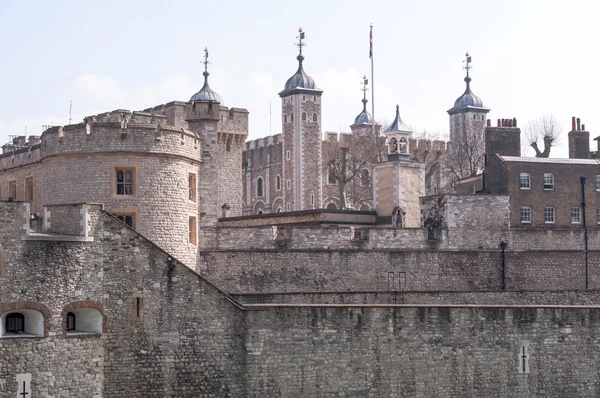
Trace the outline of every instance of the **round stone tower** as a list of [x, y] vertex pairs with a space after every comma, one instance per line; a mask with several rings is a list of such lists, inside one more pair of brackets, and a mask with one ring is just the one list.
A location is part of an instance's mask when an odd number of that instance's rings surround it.
[[321, 96], [323, 91], [317, 88], [314, 81], [303, 69], [304, 56], [302, 54], [304, 32], [299, 28], [298, 45], [299, 49], [298, 62], [298, 68], [295, 74], [287, 80], [284, 90], [278, 94], [282, 98], [283, 148], [283, 171], [285, 211], [310, 209], [322, 207], [321, 201], [322, 195], [322, 183], [321, 166], [322, 160], [321, 137]]

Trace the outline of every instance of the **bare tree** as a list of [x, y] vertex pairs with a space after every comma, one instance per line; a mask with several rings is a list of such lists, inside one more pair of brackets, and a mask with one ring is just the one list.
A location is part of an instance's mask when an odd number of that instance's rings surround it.
[[384, 136], [373, 137], [372, 134], [358, 136], [354, 135], [341, 135], [337, 141], [328, 141], [323, 143], [323, 170], [327, 170], [331, 179], [337, 184], [339, 201], [342, 209], [346, 208], [346, 203], [349, 201], [357, 207], [370, 204], [372, 200], [372, 178], [371, 174], [372, 166], [383, 156], [385, 145]]
[[474, 129], [472, 130], [467, 130], [463, 136], [457, 141], [452, 141], [448, 143], [448, 149], [446, 159], [446, 168], [450, 176], [453, 181], [472, 176], [477, 174], [478, 170], [483, 167], [484, 159], [485, 144], [483, 135]]
[[[528, 122], [527, 126], [525, 128], [525, 133], [529, 143], [536, 153], [536, 157], [545, 158], [549, 157], [552, 146], [556, 145], [561, 134], [562, 128], [560, 124], [556, 120], [552, 114], [547, 114]], [[543, 151], [539, 151], [538, 142], [541, 139], [545, 145]]]

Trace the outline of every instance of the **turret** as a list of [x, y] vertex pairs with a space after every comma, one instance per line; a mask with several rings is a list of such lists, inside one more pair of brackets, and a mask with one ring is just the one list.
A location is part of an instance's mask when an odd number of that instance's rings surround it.
[[323, 91], [316, 87], [314, 80], [304, 71], [303, 66], [304, 57], [302, 53], [305, 34], [300, 27], [298, 39], [299, 55], [297, 56], [298, 68], [294, 75], [288, 79], [283, 90], [279, 94], [282, 99], [283, 147], [283, 170], [285, 211], [321, 208], [322, 186], [322, 176], [320, 172], [322, 160], [321, 139], [321, 96]]

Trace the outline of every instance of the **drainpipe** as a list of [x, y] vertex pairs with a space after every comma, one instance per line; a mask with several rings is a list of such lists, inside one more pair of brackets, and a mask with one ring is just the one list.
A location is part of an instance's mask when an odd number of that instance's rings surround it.
[[506, 285], [505, 264], [505, 250], [507, 246], [507, 241], [506, 243], [503, 239], [500, 243], [501, 253], [501, 272], [502, 286], [502, 290], [505, 290]]
[[585, 286], [587, 290], [589, 287], [589, 283], [588, 260], [588, 233], [586, 221], [586, 209], [585, 190], [586, 176], [580, 176], [581, 189], [582, 201], [581, 205], [582, 209], [583, 224], [584, 232], [584, 243], [585, 265]]

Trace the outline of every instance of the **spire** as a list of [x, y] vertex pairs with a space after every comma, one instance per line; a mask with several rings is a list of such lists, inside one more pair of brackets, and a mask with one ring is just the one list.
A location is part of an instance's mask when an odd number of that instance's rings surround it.
[[396, 105], [396, 113], [394, 121], [390, 124], [390, 126], [383, 132], [385, 133], [389, 133], [398, 131], [412, 133], [412, 131], [403, 121], [400, 116], [399, 107], [399, 105]]
[[210, 88], [208, 81], [208, 77], [210, 74], [208, 71], [208, 64], [211, 64], [208, 60], [208, 50], [205, 46], [204, 53], [204, 60], [200, 63], [204, 64], [204, 70], [203, 74], [204, 78], [204, 83], [200, 91], [193, 95], [190, 100], [191, 101], [205, 100], [218, 102], [223, 106], [223, 100], [215, 91]]

